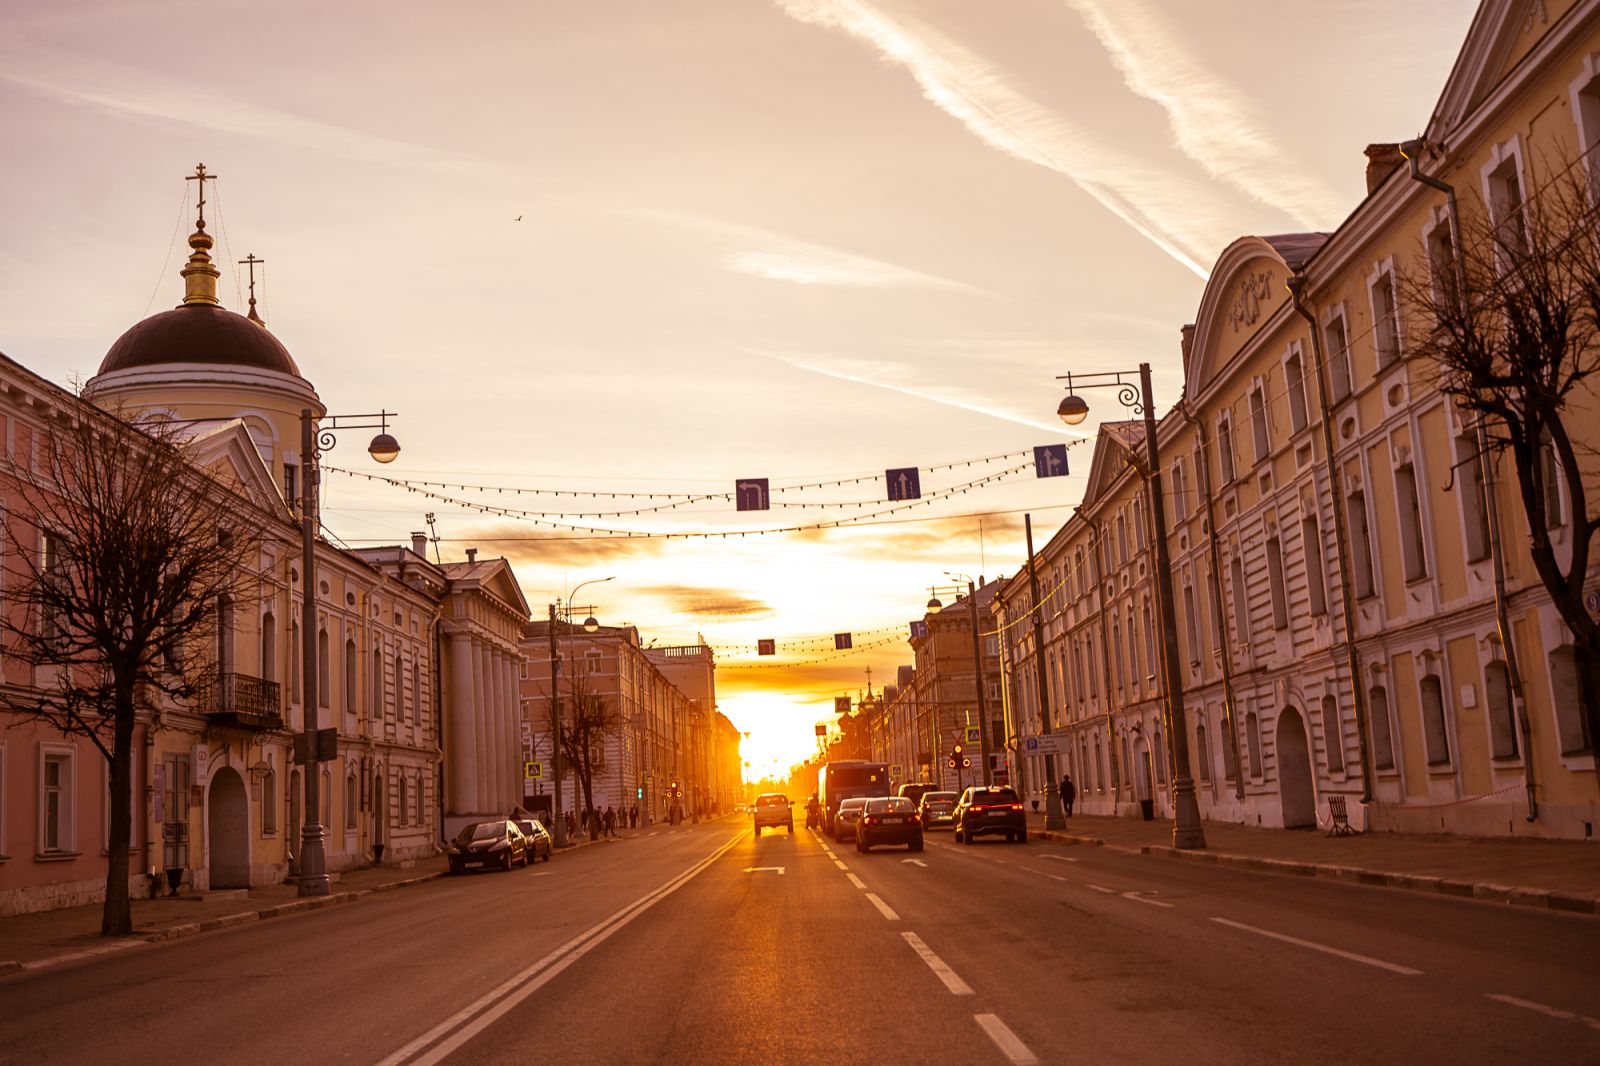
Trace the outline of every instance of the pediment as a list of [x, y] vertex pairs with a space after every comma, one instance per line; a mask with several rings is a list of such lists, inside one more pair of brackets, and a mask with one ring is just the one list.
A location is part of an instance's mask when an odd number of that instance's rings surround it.
[[506, 603], [520, 616], [525, 618], [530, 616], [531, 612], [529, 605], [510, 565], [505, 559], [495, 559], [493, 568], [490, 573], [480, 580], [480, 586]]
[[242, 420], [233, 420], [207, 429], [191, 438], [184, 446], [186, 456], [261, 509], [288, 519], [292, 515], [278, 485], [265, 465], [251, 435]]
[[1100, 499], [1129, 470], [1129, 450], [1144, 447], [1144, 429], [1142, 421], [1125, 420], [1114, 422], [1103, 422], [1099, 425], [1082, 502], [1087, 508]]
[[1545, 35], [1575, 4], [1574, 0], [1485, 0], [1477, 11], [1428, 126], [1426, 137], [1432, 141], [1447, 141], [1448, 134], [1468, 118], [1512, 72]]
[[1186, 392], [1192, 400], [1203, 396], [1236, 355], [1290, 303], [1286, 282], [1325, 242], [1327, 234], [1313, 233], [1267, 237], [1249, 236], [1236, 239], [1220, 256], [1205, 289], [1185, 356]]

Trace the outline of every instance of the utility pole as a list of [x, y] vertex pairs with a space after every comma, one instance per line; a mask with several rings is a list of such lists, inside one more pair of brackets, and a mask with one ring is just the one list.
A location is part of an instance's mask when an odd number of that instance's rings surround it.
[[980, 756], [982, 760], [982, 779], [986, 788], [993, 785], [990, 757], [990, 742], [986, 711], [982, 649], [979, 631], [979, 620], [975, 592], [975, 583], [969, 578], [968, 587], [969, 613], [972, 634], [976, 705], [980, 734]]
[[559, 693], [559, 661], [556, 632], [557, 618], [556, 604], [551, 603], [549, 607], [550, 690], [553, 746], [552, 759], [552, 772], [554, 784], [553, 803], [553, 836], [555, 847], [565, 847], [568, 843], [565, 818], [563, 813], [562, 780], [564, 771], [562, 708]]
[[[1054, 727], [1050, 712], [1043, 635], [1043, 606], [1040, 599], [1031, 526], [1031, 514], [1026, 514], [1025, 526], [1033, 633], [1035, 646], [1035, 669], [1042, 729], [1047, 733], [1053, 733]], [[1045, 795], [1046, 799], [1046, 829], [1063, 829], [1065, 825], [1064, 813], [1061, 805], [1056, 774], [1055, 757], [1051, 752], [1044, 755], [1046, 767]]]

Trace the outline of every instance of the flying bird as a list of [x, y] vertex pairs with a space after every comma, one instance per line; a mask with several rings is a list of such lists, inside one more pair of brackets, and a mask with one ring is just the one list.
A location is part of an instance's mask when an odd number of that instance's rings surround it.
[[518, 222], [522, 221], [524, 216], [520, 214], [513, 220]]

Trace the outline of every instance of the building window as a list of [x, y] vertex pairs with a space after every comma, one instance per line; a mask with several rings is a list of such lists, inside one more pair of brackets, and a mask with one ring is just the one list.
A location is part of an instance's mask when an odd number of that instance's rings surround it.
[[1288, 623], [1285, 577], [1280, 537], [1275, 535], [1267, 539], [1266, 548], [1272, 618], [1272, 623], [1275, 629], [1284, 629]]
[[277, 806], [276, 779], [274, 770], [269, 766], [261, 775], [261, 812], [260, 821], [262, 837], [268, 837], [276, 834], [278, 813]]
[[1155, 643], [1155, 629], [1153, 622], [1150, 602], [1147, 597], [1143, 607], [1143, 623], [1145, 635], [1145, 649], [1149, 675], [1153, 678], [1157, 670]]
[[1458, 436], [1456, 441], [1457, 465], [1456, 485], [1459, 491], [1468, 562], [1475, 562], [1488, 557], [1490, 548], [1483, 459], [1478, 447], [1476, 436], [1470, 433]]
[[1131, 689], [1137, 689], [1140, 673], [1139, 661], [1137, 653], [1136, 628], [1135, 619], [1131, 606], [1126, 617], [1127, 644], [1129, 660], [1129, 683]]
[[1241, 556], [1235, 554], [1230, 563], [1230, 572], [1236, 628], [1236, 638], [1242, 643], [1248, 643], [1250, 636], [1248, 605], [1248, 591], [1246, 587], [1244, 567]]
[[357, 713], [359, 702], [358, 669], [358, 654], [353, 638], [347, 638], [344, 647], [342, 666], [344, 673], [344, 712], [353, 715]]
[[332, 829], [332, 790], [331, 771], [324, 769], [321, 774], [320, 813], [322, 827], [326, 829]]
[[263, 614], [261, 620], [261, 651], [260, 674], [264, 679], [276, 679], [276, 626], [274, 614], [270, 611]]
[[1404, 575], [1408, 582], [1427, 578], [1427, 564], [1423, 536], [1423, 525], [1415, 469], [1411, 462], [1405, 462], [1396, 468], [1394, 474]]
[[405, 773], [397, 774], [398, 786], [397, 821], [402, 828], [407, 826], [410, 812], [409, 793], [409, 783]]
[[1515, 758], [1519, 752], [1508, 668], [1505, 662], [1494, 659], [1485, 666], [1486, 703], [1491, 736], [1493, 758]]
[[298, 513], [299, 507], [299, 502], [297, 498], [297, 486], [298, 464], [290, 462], [285, 462], [283, 470], [283, 479], [285, 498], [289, 505], [291, 510]]
[[417, 779], [414, 795], [414, 824], [420, 826], [425, 824], [424, 804], [425, 800], [424, 779], [420, 773]]
[[[54, 588], [63, 580], [62, 554], [62, 539], [59, 534], [47, 529], [40, 529], [38, 534], [39, 566], [39, 578], [41, 583]], [[41, 603], [40, 634], [45, 640], [52, 640], [60, 635], [59, 621], [54, 604]]]
[[1116, 533], [1118, 561], [1119, 565], [1126, 565], [1130, 556], [1126, 516], [1125, 511], [1119, 511], [1116, 517]]
[[1551, 650], [1549, 658], [1552, 702], [1556, 713], [1556, 722], [1562, 755], [1574, 755], [1590, 750], [1592, 743], [1587, 722], [1581, 708], [1574, 650], [1571, 645], [1563, 645]]
[[1220, 651], [1223, 645], [1224, 618], [1221, 592], [1217, 574], [1211, 571], [1206, 578], [1210, 603], [1211, 629], [1211, 645], [1213, 649]]
[[1221, 476], [1224, 485], [1234, 482], [1236, 475], [1236, 470], [1230, 418], [1223, 416], [1217, 423], [1219, 463]]
[[1347, 497], [1347, 511], [1350, 527], [1353, 584], [1355, 594], [1359, 599], [1373, 595], [1375, 590], [1374, 573], [1367, 508], [1364, 493], [1357, 490]]
[[1528, 248], [1528, 233], [1518, 155], [1513, 151], [1489, 172], [1486, 182], [1490, 208], [1496, 227], [1496, 244], [1502, 258], [1525, 254]]
[[74, 786], [75, 752], [68, 748], [50, 749], [41, 750], [39, 809], [39, 850], [41, 854], [72, 852], [74, 848]]
[[234, 668], [235, 633], [233, 601], [229, 595], [218, 595], [216, 606], [217, 620], [217, 668], [220, 673], [231, 673]]
[[368, 715], [375, 720], [382, 717], [384, 700], [383, 685], [383, 665], [382, 648], [375, 643], [371, 655], [371, 662], [369, 682], [370, 691], [369, 696]]
[[1174, 462], [1172, 469], [1172, 494], [1175, 520], [1184, 521], [1188, 515], [1188, 506], [1185, 464], [1179, 459]]
[[418, 721], [427, 721], [421, 712], [423, 705], [423, 694], [421, 682], [420, 667], [418, 660], [414, 656], [411, 667], [411, 684], [413, 707], [413, 718]]
[[1104, 792], [1103, 759], [1101, 741], [1097, 734], [1094, 740], [1094, 761], [1092, 765], [1094, 772], [1094, 785], [1095, 791]]
[[1182, 586], [1185, 614], [1185, 631], [1189, 652], [1189, 661], [1193, 664], [1198, 664], [1200, 660], [1200, 640], [1194, 590], [1192, 583], [1186, 577]]
[[292, 619], [290, 624], [288, 657], [289, 661], [289, 680], [290, 698], [292, 702], [299, 702], [302, 696], [301, 670], [300, 661], [302, 652], [298, 619]]
[[354, 831], [357, 827], [357, 815], [359, 803], [358, 796], [358, 783], [354, 768], [350, 766], [347, 770], [344, 793], [345, 821], [345, 829]]
[[1560, 461], [1549, 431], [1545, 430], [1542, 436], [1538, 462], [1542, 492], [1545, 529], [1550, 530], [1556, 529], [1565, 524], [1564, 510], [1562, 505]]
[[1343, 772], [1345, 763], [1344, 759], [1342, 725], [1337, 698], [1332, 695], [1325, 695], [1322, 701], [1321, 716], [1327, 754], [1327, 764], [1330, 774]]
[[1123, 686], [1124, 664], [1121, 631], [1115, 614], [1113, 614], [1110, 627], [1112, 632], [1113, 644], [1113, 658], [1116, 672], [1117, 684], [1120, 691]]
[[1237, 738], [1233, 733], [1236, 728], [1230, 709], [1225, 706], [1224, 723], [1228, 726], [1230, 734], [1221, 745], [1225, 780], [1230, 782], [1235, 779], [1237, 772], [1235, 757], [1235, 749]]
[[1373, 736], [1372, 755], [1374, 768], [1381, 770], [1393, 770], [1395, 766], [1392, 726], [1386, 689], [1380, 686], [1375, 686], [1369, 690], [1369, 711]]
[[1380, 271], [1372, 282], [1369, 291], [1374, 322], [1374, 343], [1378, 369], [1382, 370], [1395, 362], [1400, 356], [1400, 336], [1397, 303], [1392, 269], [1385, 268]]
[[1302, 520], [1302, 534], [1310, 612], [1314, 617], [1327, 614], [1328, 607], [1322, 543], [1316, 518], [1308, 516]]
[[1309, 423], [1303, 360], [1301, 350], [1296, 346], [1283, 364], [1291, 432], [1296, 434], [1305, 429]]
[[1331, 317], [1323, 328], [1328, 364], [1332, 401], [1336, 403], [1348, 397], [1352, 390], [1352, 380], [1346, 322], [1342, 312]]
[[320, 707], [329, 707], [331, 703], [330, 652], [329, 636], [326, 629], [319, 629], [317, 641], [318, 701]]
[[1268, 415], [1265, 398], [1264, 389], [1259, 385], [1251, 389], [1249, 396], [1249, 404], [1256, 464], [1268, 459], [1270, 449]]
[[1449, 765], [1450, 755], [1441, 680], [1437, 675], [1430, 674], [1422, 678], [1420, 689], [1420, 698], [1424, 729], [1425, 751], [1429, 765]]
[[1454, 307], [1457, 302], [1457, 291], [1458, 284], [1454, 238], [1448, 223], [1441, 220], [1427, 231], [1425, 239], [1435, 299], [1444, 307]]
[[1259, 729], [1259, 722], [1257, 714], [1252, 710], [1246, 715], [1246, 736], [1251, 778], [1259, 780], [1263, 777], [1261, 743]]
[[1211, 773], [1210, 758], [1206, 725], [1202, 721], [1196, 725], [1196, 752], [1198, 764], [1199, 779], [1201, 783], [1209, 783], [1211, 779]]
[[394, 719], [404, 722], [406, 712], [403, 667], [403, 660], [398, 645], [395, 650], [393, 665], [393, 685], [394, 689], [393, 714]]
[[602, 666], [602, 653], [596, 650], [592, 650], [585, 653], [585, 669], [588, 674], [600, 674]]

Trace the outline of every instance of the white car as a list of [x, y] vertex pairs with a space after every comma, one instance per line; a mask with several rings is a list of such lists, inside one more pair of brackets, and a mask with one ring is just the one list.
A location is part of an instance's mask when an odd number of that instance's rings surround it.
[[753, 819], [754, 833], [758, 838], [764, 828], [776, 829], [780, 827], [786, 828], [792, 836], [793, 830], [793, 802], [784, 794], [776, 793], [758, 795], [753, 808]]

